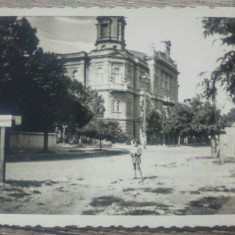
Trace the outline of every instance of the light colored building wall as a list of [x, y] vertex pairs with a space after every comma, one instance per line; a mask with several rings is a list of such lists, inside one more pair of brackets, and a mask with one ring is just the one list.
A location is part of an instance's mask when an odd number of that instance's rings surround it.
[[177, 78], [178, 74], [176, 66], [170, 57], [170, 42], [166, 42], [166, 53], [158, 52], [152, 49], [150, 55], [140, 52], [125, 50], [124, 28], [126, 23], [124, 17], [119, 17], [111, 16], [109, 17], [97, 17], [97, 32], [96, 49], [88, 53], [83, 52], [65, 55], [66, 65], [68, 71], [68, 75], [72, 78], [81, 81], [86, 81], [85, 85], [97, 90], [99, 94], [103, 97], [105, 109], [104, 118], [109, 118], [118, 121], [122, 129], [130, 136], [141, 139], [143, 135], [143, 131], [144, 97], [147, 95], [157, 108], [167, 103], [173, 104], [178, 101], [178, 83]]
[[70, 78], [78, 81], [82, 83], [83, 85], [84, 83], [84, 68], [85, 70], [84, 62], [85, 64], [84, 60], [79, 60], [81, 61], [71, 63], [70, 61], [70, 63], [66, 65], [67, 73], [67, 74]]
[[235, 124], [234, 122], [234, 126], [225, 128], [225, 134], [222, 134], [220, 137], [220, 139], [221, 153], [223, 157], [235, 157]]
[[[44, 134], [41, 132], [11, 132], [10, 135], [10, 150], [15, 150], [34, 149], [43, 149], [44, 141]], [[48, 146], [49, 148], [55, 146], [56, 144], [56, 133], [49, 133], [48, 138]]]

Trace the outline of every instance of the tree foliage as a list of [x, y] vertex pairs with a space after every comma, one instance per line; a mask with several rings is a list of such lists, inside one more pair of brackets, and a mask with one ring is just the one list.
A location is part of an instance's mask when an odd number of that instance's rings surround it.
[[[235, 61], [235, 51], [232, 49], [224, 54], [221, 58], [218, 59], [219, 65], [211, 74], [211, 78], [210, 79], [212, 82], [210, 86], [208, 86], [209, 83], [208, 78], [205, 82], [205, 92], [207, 97], [212, 97], [216, 92], [214, 88], [213, 83], [220, 82], [225, 88], [227, 92], [231, 97], [235, 104], [235, 71], [234, 67]], [[215, 35], [220, 35], [220, 38], [223, 44], [230, 46], [235, 46], [235, 18], [225, 18], [211, 17], [209, 18], [203, 18], [202, 22], [204, 29], [204, 33], [205, 37], [211, 36], [217, 34]]]
[[104, 110], [101, 99], [96, 92], [84, 87], [78, 81], [73, 81], [66, 76], [66, 70], [62, 61], [58, 59], [57, 55], [45, 52], [40, 48], [38, 48], [38, 40], [36, 36], [36, 30], [32, 28], [25, 18], [7, 17], [2, 17], [0, 20], [0, 47], [1, 51], [0, 56], [0, 112], [2, 113], [22, 115], [22, 124], [21, 129], [31, 131], [43, 131], [45, 134], [54, 129], [55, 125], [65, 124], [70, 127], [77, 126], [82, 127], [88, 123], [92, 118], [102, 116]]
[[0, 20], [0, 83], [0, 112], [5, 113], [21, 114], [21, 109], [25, 102], [24, 93], [28, 90], [24, 82], [28, 81], [26, 77], [27, 71], [27, 65], [30, 59], [34, 54], [37, 50], [38, 40], [35, 34], [36, 30], [32, 28], [26, 19], [18, 19], [15, 17], [1, 17]]
[[101, 143], [102, 140], [111, 141], [109, 142], [116, 143], [122, 143], [126, 141], [127, 140], [127, 136], [126, 135], [122, 130], [119, 125], [118, 122], [112, 120], [106, 119], [94, 119], [83, 128], [77, 130], [78, 134], [97, 139], [100, 141], [100, 149], [102, 148]]
[[193, 135], [198, 136], [206, 136], [206, 137], [210, 136], [214, 136], [220, 134], [221, 129], [223, 128], [222, 121], [222, 117], [220, 111], [221, 110], [216, 109], [216, 106], [208, 101], [203, 102], [203, 101], [198, 98], [195, 98], [191, 100], [189, 104], [191, 108], [193, 116], [192, 120], [189, 126], [189, 129]]
[[158, 110], [153, 110], [148, 118], [148, 134], [158, 136], [162, 136], [164, 141], [165, 137], [178, 138], [178, 142], [180, 145], [180, 137], [187, 137], [191, 136], [199, 137], [204, 136], [202, 137], [214, 136], [220, 133], [221, 129], [224, 127], [222, 117], [219, 110], [212, 104], [208, 101], [203, 101], [198, 97], [188, 100], [183, 103], [176, 104], [175, 106], [166, 108], [161, 108]]
[[223, 116], [224, 126], [229, 127], [234, 123], [235, 123], [235, 108], [232, 108], [227, 114]]

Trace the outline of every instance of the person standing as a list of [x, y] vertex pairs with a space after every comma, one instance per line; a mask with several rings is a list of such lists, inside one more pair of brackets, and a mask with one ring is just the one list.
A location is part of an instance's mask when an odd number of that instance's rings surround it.
[[134, 174], [136, 180], [137, 177], [137, 171], [138, 169], [141, 178], [142, 180], [142, 172], [140, 166], [141, 163], [142, 149], [139, 143], [139, 142], [134, 140], [133, 142], [132, 140], [132, 148], [130, 154], [132, 158], [132, 161], [134, 169]]

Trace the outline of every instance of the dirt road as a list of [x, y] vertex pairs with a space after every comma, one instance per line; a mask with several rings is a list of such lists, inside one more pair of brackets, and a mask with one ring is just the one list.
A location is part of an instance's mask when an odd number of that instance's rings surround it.
[[0, 213], [67, 214], [78, 214], [89, 215], [93, 214], [108, 215], [171, 215], [235, 213], [235, 206], [234, 202], [235, 194], [235, 159], [227, 158], [222, 166], [219, 160], [210, 157], [210, 147], [174, 147], [148, 146], [142, 157], [142, 168], [144, 179], [133, 179], [134, 174], [130, 156], [126, 154], [116, 156], [66, 160], [34, 162], [12, 162], [7, 164], [6, 184], [0, 184]]

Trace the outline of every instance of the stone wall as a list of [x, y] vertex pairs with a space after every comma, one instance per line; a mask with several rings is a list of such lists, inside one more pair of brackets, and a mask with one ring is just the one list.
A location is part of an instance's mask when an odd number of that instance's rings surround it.
[[[19, 150], [32, 149], [41, 150], [43, 149], [44, 139], [44, 134], [41, 132], [11, 132], [10, 135], [10, 144], [9, 146], [11, 151], [14, 150]], [[48, 138], [48, 146], [49, 148], [55, 146], [56, 144], [56, 133], [49, 133]]]

